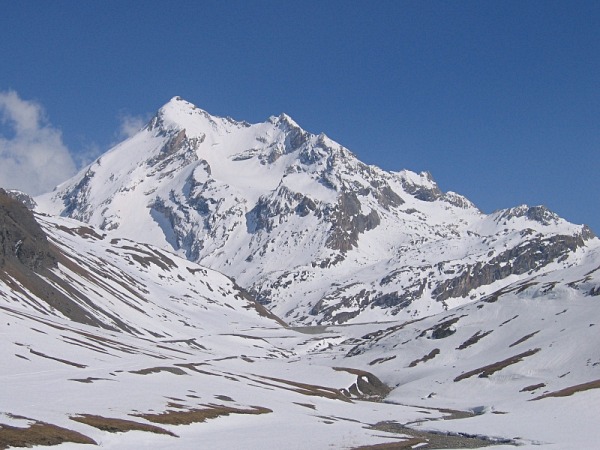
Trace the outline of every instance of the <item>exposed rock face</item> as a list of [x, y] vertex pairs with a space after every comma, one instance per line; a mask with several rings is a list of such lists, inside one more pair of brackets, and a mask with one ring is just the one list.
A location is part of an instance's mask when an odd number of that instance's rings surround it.
[[23, 192], [16, 190], [7, 190], [6, 192], [9, 196], [22, 203], [30, 210], [34, 210], [36, 208], [37, 204], [33, 198], [29, 195]]
[[293, 192], [284, 186], [280, 186], [275, 195], [261, 196], [255, 206], [245, 215], [247, 230], [252, 233], [264, 232], [269, 233], [288, 216], [292, 214], [296, 214], [303, 217], [316, 209], [315, 203], [309, 198], [299, 193]]
[[46, 236], [31, 213], [24, 204], [8, 195], [6, 191], [0, 189], [0, 268], [4, 267], [8, 262], [18, 263], [32, 270], [36, 271], [55, 265], [55, 259], [51, 254]]
[[89, 220], [91, 212], [91, 206], [88, 201], [90, 188], [90, 184], [94, 178], [95, 172], [90, 167], [83, 176], [78, 181], [75, 189], [63, 194], [61, 199], [64, 204], [64, 215], [77, 219], [83, 222], [87, 222]]
[[584, 225], [582, 229], [581, 236], [584, 241], [586, 241], [594, 239], [597, 237], [595, 233], [586, 225]]
[[331, 214], [330, 222], [331, 224], [331, 232], [327, 240], [326, 244], [329, 248], [343, 252], [347, 252], [357, 245], [359, 234], [373, 229], [380, 224], [380, 219], [378, 214], [374, 209], [367, 215], [361, 213], [361, 204], [355, 193], [341, 193], [338, 199], [338, 204]]
[[433, 290], [432, 294], [436, 300], [443, 301], [453, 297], [465, 297], [470, 291], [484, 285], [488, 285], [496, 281], [501, 280], [511, 275], [520, 275], [538, 270], [548, 264], [566, 259], [570, 253], [584, 245], [584, 238], [575, 236], [556, 236], [546, 239], [537, 238], [502, 253], [486, 262], [480, 262], [466, 267], [460, 276], [443, 281]]
[[432, 183], [432, 186], [423, 185], [414, 183], [405, 179], [402, 180], [402, 184], [405, 191], [414, 196], [418, 199], [423, 201], [432, 202], [438, 199], [443, 196], [442, 191], [433, 183], [433, 179], [431, 175], [427, 172], [422, 174], [426, 180]]
[[201, 136], [190, 138], [187, 137], [185, 128], [179, 131], [167, 133], [168, 139], [157, 155], [147, 160], [146, 165], [152, 168], [149, 173], [149, 176], [158, 175], [159, 179], [167, 177], [174, 172], [198, 160], [194, 150], [204, 141], [205, 136]]
[[525, 217], [530, 220], [535, 221], [544, 225], [550, 225], [556, 223], [560, 220], [559, 216], [543, 206], [537, 206], [529, 207], [525, 205], [507, 209], [497, 218], [498, 222], [514, 218]]

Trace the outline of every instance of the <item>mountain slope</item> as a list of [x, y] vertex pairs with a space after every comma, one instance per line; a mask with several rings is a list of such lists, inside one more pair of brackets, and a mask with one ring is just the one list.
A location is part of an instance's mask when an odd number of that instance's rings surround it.
[[452, 192], [442, 193], [428, 173], [388, 172], [361, 162], [349, 151], [325, 136], [307, 133], [285, 114], [255, 125], [214, 116], [177, 97], [162, 107], [143, 130], [115, 147], [55, 191], [36, 199], [40, 210], [84, 221], [114, 236], [137, 239], [143, 229], [143, 240], [231, 276], [266, 306], [290, 323], [339, 323], [381, 319], [395, 316], [407, 318], [442, 311], [478, 298], [528, 276], [578, 264], [588, 248], [599, 245], [588, 227], [570, 224], [543, 207], [522, 206], [485, 215], [465, 198]]
[[411, 320], [294, 328], [283, 327], [274, 317], [270, 317], [225, 276], [147, 244], [114, 237], [74, 220], [33, 214], [0, 192], [0, 334], [0, 380], [5, 388], [0, 393], [0, 447], [65, 443], [66, 449], [94, 443], [103, 448], [198, 448], [198, 441], [209, 448], [358, 448], [382, 444], [412, 448], [526, 448], [592, 448], [597, 441], [596, 414], [600, 398], [599, 336], [596, 330], [600, 316], [600, 248], [585, 251], [578, 265], [529, 277], [458, 308]]
[[255, 301], [242, 289], [224, 275], [197, 265], [148, 245], [120, 239], [110, 239], [91, 228], [73, 220], [40, 216], [36, 218], [19, 202], [10, 198], [0, 189], [0, 238], [3, 246], [0, 255], [0, 295], [8, 305], [14, 304], [26, 310], [65, 319], [114, 331], [122, 331], [136, 336], [173, 337], [186, 328], [209, 327], [215, 319], [219, 324], [226, 317], [234, 323], [264, 325], [284, 324]]

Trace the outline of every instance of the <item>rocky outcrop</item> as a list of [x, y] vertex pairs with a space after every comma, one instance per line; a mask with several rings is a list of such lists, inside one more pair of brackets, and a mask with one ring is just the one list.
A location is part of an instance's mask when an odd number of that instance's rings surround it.
[[34, 210], [37, 206], [37, 202], [29, 195], [23, 192], [16, 190], [7, 190], [6, 193], [12, 198], [18, 201], [26, 206], [30, 210]]
[[[91, 216], [90, 212], [92, 208], [88, 201], [89, 197], [90, 186], [95, 174], [91, 166], [74, 187], [73, 189], [63, 194], [61, 198], [64, 208], [61, 215], [74, 218], [83, 222], [87, 222]], [[100, 160], [96, 163], [100, 165]]]
[[273, 231], [277, 225], [285, 221], [286, 217], [294, 213], [303, 218], [316, 210], [316, 205], [314, 201], [308, 197], [300, 193], [294, 192], [284, 186], [280, 186], [275, 193], [268, 196], [261, 196], [256, 204], [245, 216], [247, 231], [252, 234], [262, 231], [269, 233]]
[[357, 245], [359, 235], [364, 232], [376, 228], [380, 223], [380, 218], [376, 210], [372, 210], [366, 215], [361, 212], [361, 204], [355, 193], [346, 193], [342, 192], [338, 198], [338, 203], [330, 215], [331, 231], [326, 242], [326, 246], [334, 250], [338, 250], [342, 252], [347, 252]]
[[[107, 327], [96, 320], [71, 298], [63, 293], [72, 291], [69, 283], [56, 277], [50, 269], [56, 267], [62, 256], [49, 242], [44, 232], [36, 220], [32, 212], [28, 210], [24, 204], [8, 195], [4, 190], [0, 189], [0, 278], [14, 290], [23, 292], [47, 303], [48, 306], [75, 321], [86, 324]], [[58, 290], [55, 284], [61, 286]]]
[[401, 182], [404, 190], [418, 199], [423, 201], [432, 202], [442, 197], [443, 193], [437, 186], [433, 180], [431, 174], [427, 172], [424, 172], [419, 175], [428, 183], [426, 184], [418, 184], [404, 178], [401, 178]]
[[6, 191], [0, 189], [0, 268], [11, 262], [22, 265], [34, 271], [38, 271], [56, 264], [54, 258], [51, 254], [46, 236], [32, 214], [24, 204], [8, 195]]
[[554, 237], [533, 239], [500, 254], [486, 262], [478, 262], [473, 265], [466, 266], [461, 275], [441, 282], [432, 292], [432, 297], [439, 301], [443, 301], [453, 297], [466, 297], [470, 291], [481, 286], [487, 285], [512, 275], [521, 275], [531, 271], [535, 271], [553, 262], [559, 262], [584, 244], [584, 239], [580, 236], [563, 236], [559, 235]]
[[204, 141], [205, 136], [190, 138], [186, 135], [186, 129], [175, 132], [169, 132], [170, 136], [157, 155], [147, 160], [146, 164], [153, 169], [149, 172], [149, 176], [158, 176], [159, 179], [166, 177], [186, 166], [198, 160], [195, 150]]
[[496, 220], [498, 223], [515, 218], [523, 217], [547, 226], [558, 223], [560, 219], [559, 216], [542, 205], [530, 207], [526, 205], [522, 205], [517, 207], [511, 208], [501, 211]]

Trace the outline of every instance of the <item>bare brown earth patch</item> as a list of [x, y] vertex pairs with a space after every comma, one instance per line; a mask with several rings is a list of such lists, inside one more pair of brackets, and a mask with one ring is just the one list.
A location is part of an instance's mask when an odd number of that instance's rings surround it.
[[235, 287], [238, 291], [235, 295], [236, 298], [241, 298], [246, 300], [249, 303], [243, 307], [248, 310], [254, 309], [257, 312], [259, 316], [268, 318], [275, 321], [284, 327], [290, 326], [284, 321], [270, 311], [264, 306], [259, 303], [249, 292], [240, 287]]
[[130, 420], [115, 418], [110, 418], [94, 415], [84, 414], [70, 417], [71, 420], [85, 424], [104, 431], [114, 433], [132, 431], [140, 431], [149, 432], [157, 434], [163, 434], [178, 437], [174, 433], [154, 425], [146, 424]]
[[[309, 396], [314, 396], [340, 400], [347, 402], [351, 402], [351, 400], [339, 389], [321, 386], [298, 382], [277, 378], [263, 376], [259, 376], [260, 380], [252, 380], [263, 385], [288, 390]], [[273, 382], [272, 384], [262, 380], [267, 380]]]
[[413, 361], [409, 364], [409, 367], [414, 367], [418, 364], [422, 362], [425, 362], [432, 359], [441, 352], [440, 351], [437, 347], [436, 349], [433, 349], [430, 353], [419, 359], [417, 359]]
[[457, 346], [457, 350], [462, 350], [469, 347], [470, 346], [475, 344], [480, 340], [491, 333], [492, 333], [492, 329], [491, 331], [483, 332], [479, 331], [472, 336], [464, 342], [458, 347]]
[[188, 408], [188, 406], [179, 403], [173, 402], [168, 402], [167, 405], [168, 408], [178, 409], [183, 410], [187, 410]]
[[201, 423], [211, 419], [232, 414], [258, 415], [274, 412], [270, 409], [258, 406], [252, 406], [248, 409], [236, 408], [223, 405], [204, 405], [208, 407], [201, 409], [193, 409], [182, 411], [175, 411], [171, 410], [156, 414], [141, 414], [135, 415], [151, 422], [167, 425], [188, 425], [194, 423]]
[[93, 343], [80, 339], [75, 338], [71, 336], [60, 335], [63, 342], [83, 348], [87, 350], [90, 350], [107, 355], [111, 354], [105, 349]]
[[52, 360], [59, 362], [79, 368], [85, 368], [88, 366], [59, 358], [58, 358], [46, 355], [46, 354], [30, 349], [30, 353], [35, 355], [38, 356]]
[[536, 353], [540, 351], [540, 348], [535, 348], [537, 349], [530, 350], [514, 356], [505, 360], [463, 373], [455, 378], [454, 381], [457, 382], [470, 377], [477, 375], [481, 378], [489, 377], [490, 375], [507, 367], [522, 361], [523, 359]]
[[[414, 438], [409, 439], [395, 442], [389, 442], [371, 445], [356, 447], [352, 450], [390, 450], [411, 449], [416, 448], [415, 446], [424, 444], [424, 441]], [[428, 448], [427, 446], [422, 448]]]
[[206, 363], [176, 363], [175, 366], [180, 367], [186, 368], [189, 370], [196, 372], [200, 374], [220, 377], [223, 376], [212, 372], [211, 372], [199, 369], [198, 368], [198, 367], [203, 366], [210, 365]]
[[56, 228], [71, 235], [75, 235], [76, 234], [80, 236], [85, 238], [101, 240], [104, 239], [104, 236], [100, 236], [92, 227], [82, 226], [73, 228], [69, 228], [65, 226], [61, 225], [56, 225]]
[[519, 317], [520, 316], [516, 315], [515, 316], [503, 322], [498, 326], [501, 327], [505, 325]]
[[[68, 442], [80, 444], [85, 444], [98, 445], [95, 441], [88, 437], [78, 432], [47, 423], [43, 422], [34, 421], [34, 423], [26, 427], [15, 427], [7, 425], [0, 425], [0, 449], [4, 450], [10, 447], [30, 447], [39, 445], [46, 446], [57, 445]], [[16, 416], [11, 416], [18, 419], [31, 420], [24, 417]]]
[[177, 267], [173, 260], [172, 260], [162, 253], [146, 245], [145, 249], [128, 245], [124, 245], [120, 247], [124, 250], [129, 250], [128, 255], [145, 268], [149, 268], [152, 263], [164, 271], [169, 271], [173, 268]]
[[541, 331], [539, 330], [537, 331], [532, 333], [525, 336], [520, 339], [509, 345], [509, 347], [513, 347], [523, 342], [524, 342], [534, 336]]
[[142, 375], [155, 374], [153, 373], [168, 372], [177, 375], [187, 375], [187, 372], [180, 368], [176, 367], [162, 366], [163, 367], [158, 367], [143, 369], [135, 371], [129, 371], [129, 373]]
[[316, 410], [316, 405], [312, 404], [296, 402], [291, 402], [293, 403], [300, 406], [314, 410]]
[[600, 389], [600, 379], [593, 381], [576, 385], [556, 391], [541, 395], [533, 399], [533, 401], [551, 397], [563, 397], [570, 396], [576, 393], [586, 391], [592, 389]]
[[538, 383], [540, 384], [536, 384], [528, 386], [527, 386], [521, 389], [520, 392], [528, 392], [533, 391], [544, 387], [547, 385], [544, 383]]
[[229, 333], [225, 334], [221, 334], [224, 336], [231, 336], [238, 337], [251, 340], [259, 340], [267, 343], [267, 341], [263, 338], [249, 335], [234, 333]]
[[381, 364], [382, 363], [392, 360], [396, 358], [396, 355], [391, 355], [393, 356], [378, 358], [370, 362], [369, 361], [369, 365]]
[[462, 315], [448, 320], [444, 320], [444, 321], [438, 324], [423, 331], [418, 337], [424, 337], [430, 330], [431, 334], [430, 339], [442, 339], [452, 335], [457, 331], [454, 326], [461, 318], [467, 315]]
[[88, 377], [84, 379], [70, 379], [70, 381], [74, 381], [82, 383], [92, 383], [95, 381], [116, 381], [111, 379], [105, 378]]
[[370, 346], [391, 335], [401, 330], [407, 326], [416, 323], [425, 319], [423, 316], [422, 318], [411, 320], [398, 325], [392, 326], [382, 330], [378, 330], [367, 334], [361, 337], [362, 342], [358, 343], [356, 346], [349, 350], [346, 356], [349, 357], [355, 356], [363, 353], [368, 345]]

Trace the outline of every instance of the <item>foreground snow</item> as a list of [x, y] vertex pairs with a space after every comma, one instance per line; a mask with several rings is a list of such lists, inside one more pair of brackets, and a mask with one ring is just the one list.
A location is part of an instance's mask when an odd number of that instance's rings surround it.
[[[410, 322], [398, 321], [301, 328], [287, 328], [255, 306], [230, 279], [174, 255], [133, 241], [113, 240], [70, 220], [37, 216], [59, 256], [58, 266], [38, 276], [62, 290], [66, 288], [55, 280], [69, 280], [69, 294], [97, 325], [77, 323], [36, 297], [28, 287], [5, 275], [0, 282], [0, 383], [0, 442], [9, 426], [26, 431], [16, 435], [29, 436], [44, 423], [74, 431], [104, 448], [352, 448], [389, 442], [424, 443], [441, 438], [445, 449], [464, 445], [446, 434], [478, 436], [479, 440], [465, 440], [476, 447], [496, 442], [496, 448], [594, 448], [599, 437], [595, 418], [600, 410], [600, 359], [598, 355], [600, 316], [600, 250], [587, 251], [577, 266], [532, 277], [469, 304]], [[86, 444], [65, 442], [57, 448], [78, 448]], [[156, 427], [149, 431], [124, 431], [145, 425]], [[116, 426], [113, 418], [130, 421]]]

